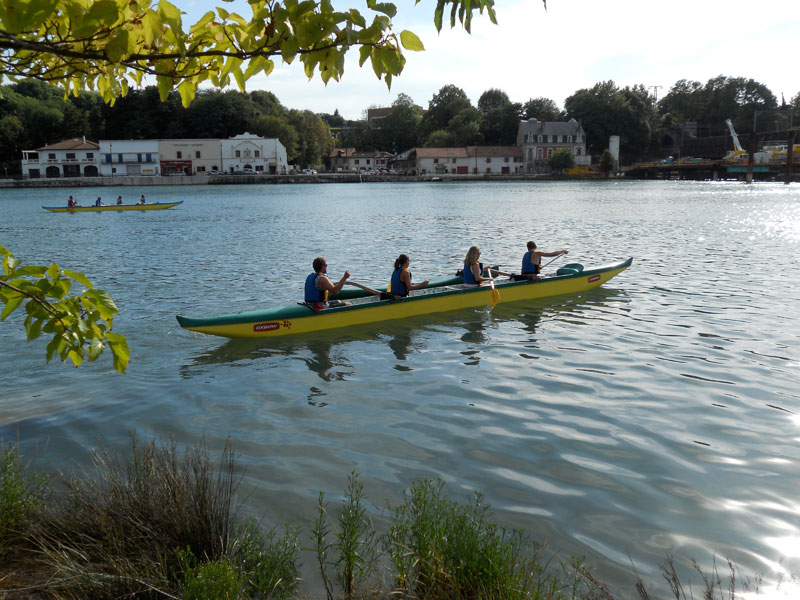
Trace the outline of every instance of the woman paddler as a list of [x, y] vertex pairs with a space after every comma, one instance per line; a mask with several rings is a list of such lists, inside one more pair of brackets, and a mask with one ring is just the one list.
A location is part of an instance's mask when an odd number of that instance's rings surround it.
[[419, 284], [412, 284], [412, 275], [409, 269], [410, 259], [407, 255], [401, 254], [396, 260], [394, 264], [394, 270], [392, 274], [390, 284], [386, 292], [399, 297], [404, 297], [408, 295], [411, 290], [419, 289], [427, 286], [429, 282], [428, 278]]
[[465, 257], [462, 276], [465, 284], [468, 285], [480, 285], [484, 280], [482, 276], [483, 270], [483, 264], [478, 261], [481, 253], [479, 246], [473, 245], [468, 251]]
[[343, 276], [338, 283], [333, 284], [327, 276], [327, 261], [322, 257], [316, 257], [312, 264], [314, 272], [308, 275], [305, 282], [305, 302], [315, 306], [315, 308], [323, 308], [347, 305], [342, 301], [329, 301], [329, 297], [333, 296], [340, 292], [346, 281], [350, 276], [349, 270], [346, 270]]

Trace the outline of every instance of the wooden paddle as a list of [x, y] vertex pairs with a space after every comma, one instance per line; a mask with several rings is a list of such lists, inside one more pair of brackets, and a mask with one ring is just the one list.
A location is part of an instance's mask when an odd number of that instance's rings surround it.
[[345, 285], [351, 285], [359, 288], [364, 290], [371, 294], [375, 295], [380, 296], [383, 292], [378, 291], [362, 284], [347, 280], [349, 281], [345, 281]]
[[499, 291], [495, 288], [494, 279], [493, 280], [491, 269], [488, 269], [490, 285], [492, 290], [491, 293], [491, 303], [493, 308], [498, 304], [500, 300], [500, 296]]
[[540, 267], [540, 270], [547, 266], [556, 260], [557, 260], [566, 254], [561, 254], [549, 261], [544, 265]]

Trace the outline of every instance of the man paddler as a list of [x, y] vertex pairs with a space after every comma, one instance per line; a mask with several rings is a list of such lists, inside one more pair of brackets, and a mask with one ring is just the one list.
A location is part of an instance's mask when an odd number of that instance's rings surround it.
[[305, 282], [305, 302], [313, 306], [317, 309], [347, 305], [346, 302], [328, 299], [339, 293], [342, 289], [346, 281], [351, 275], [347, 269], [341, 279], [334, 285], [327, 276], [327, 261], [322, 257], [316, 257], [312, 264], [314, 272], [308, 275]]

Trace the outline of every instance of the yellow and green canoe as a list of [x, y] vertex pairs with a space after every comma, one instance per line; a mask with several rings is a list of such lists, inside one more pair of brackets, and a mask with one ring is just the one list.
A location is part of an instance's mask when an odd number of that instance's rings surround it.
[[[464, 287], [460, 278], [451, 278], [432, 282], [428, 287], [400, 300], [377, 300], [324, 309], [318, 312], [307, 306], [301, 304], [207, 318], [176, 317], [181, 327], [198, 332], [232, 338], [266, 338], [307, 333], [469, 308], [484, 307], [492, 304], [493, 289], [489, 286]], [[576, 264], [558, 270], [557, 274], [534, 281], [495, 280], [495, 300], [505, 303], [583, 292], [601, 285], [629, 267], [634, 259], [630, 258], [621, 262], [588, 269]], [[336, 297], [347, 299], [366, 297], [371, 294], [357, 290], [345, 290]]]
[[183, 201], [177, 201], [173, 202], [159, 202], [143, 204], [128, 204], [116, 205], [116, 204], [100, 206], [79, 206], [75, 207], [59, 206], [41, 206], [46, 210], [53, 212], [63, 213], [104, 211], [126, 211], [159, 210], [168, 209], [183, 203]]

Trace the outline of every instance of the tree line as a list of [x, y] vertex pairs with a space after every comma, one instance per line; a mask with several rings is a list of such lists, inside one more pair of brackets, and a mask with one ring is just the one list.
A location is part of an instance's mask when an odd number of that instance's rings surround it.
[[620, 135], [622, 164], [658, 156], [663, 136], [671, 136], [687, 122], [696, 123], [694, 131], [707, 135], [727, 135], [725, 120], [731, 118], [738, 133], [773, 128], [787, 129], [795, 114], [800, 120], [800, 94], [781, 104], [766, 86], [750, 78], [718, 76], [704, 83], [680, 79], [657, 103], [644, 85], [620, 87], [610, 80], [577, 91], [566, 99], [562, 109], [551, 99], [536, 96], [523, 103], [513, 102], [503, 90], [488, 89], [474, 106], [462, 88], [445, 84], [423, 108], [407, 95], [400, 93], [392, 105], [393, 111], [381, 121], [381, 128], [372, 128], [366, 120], [347, 120], [337, 113], [321, 114], [285, 107], [273, 92], [200, 90], [192, 103], [185, 109], [178, 92], [172, 91], [163, 103], [157, 86], [132, 89], [111, 106], [98, 93], [86, 92], [65, 99], [62, 91], [39, 81], [28, 80], [2, 87], [0, 101], [0, 167], [10, 176], [19, 173], [21, 152], [69, 138], [85, 136], [89, 139], [225, 138], [247, 131], [264, 137], [278, 138], [286, 148], [289, 162], [303, 167], [323, 165], [333, 147], [350, 147], [365, 151], [400, 152], [416, 146], [515, 145], [519, 120], [534, 118], [547, 121], [581, 120], [587, 135], [588, 153], [598, 156], [607, 147], [609, 135]]

